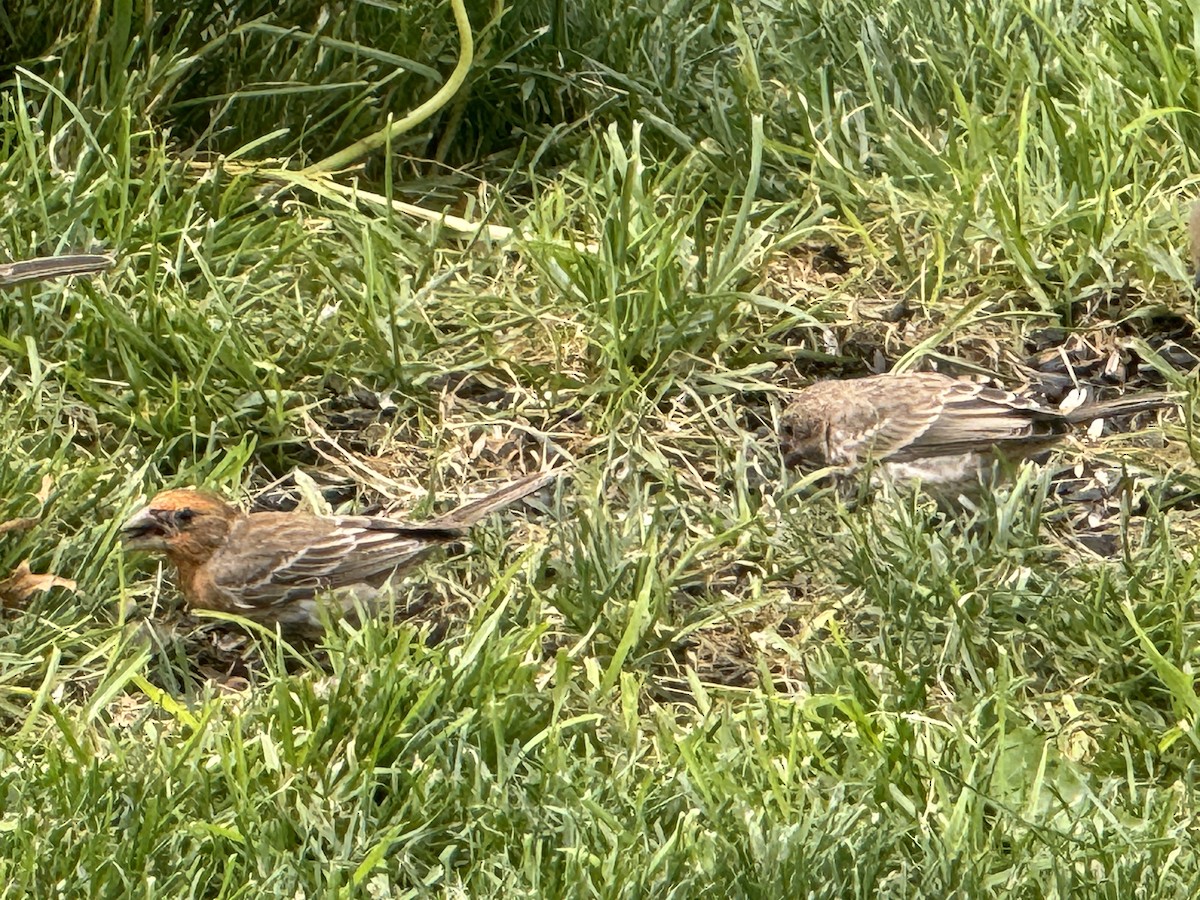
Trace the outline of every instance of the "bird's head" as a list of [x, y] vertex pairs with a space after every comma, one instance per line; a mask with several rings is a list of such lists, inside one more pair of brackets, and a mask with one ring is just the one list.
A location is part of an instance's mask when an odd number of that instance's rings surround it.
[[796, 392], [780, 419], [780, 448], [784, 453], [784, 465], [791, 468], [816, 469], [836, 462], [830, 459], [829, 429], [835, 413], [845, 405], [846, 382], [818, 382]]
[[121, 530], [124, 546], [128, 549], [162, 551], [171, 556], [188, 557], [202, 557], [208, 555], [225, 541], [234, 522], [240, 515], [236, 509], [214, 494], [194, 488], [168, 490], [160, 493], [125, 523]]
[[787, 467], [817, 468], [828, 464], [827, 429], [823, 417], [801, 406], [793, 406], [784, 416], [781, 422], [780, 440], [784, 463]]

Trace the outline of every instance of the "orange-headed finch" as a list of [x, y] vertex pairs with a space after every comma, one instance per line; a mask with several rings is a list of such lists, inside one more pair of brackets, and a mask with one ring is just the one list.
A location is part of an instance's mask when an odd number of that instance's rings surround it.
[[235, 613], [263, 623], [304, 626], [319, 623], [314, 596], [343, 588], [360, 597], [362, 589], [378, 588], [391, 574], [417, 562], [431, 548], [461, 537], [467, 528], [485, 516], [549, 484], [558, 473], [550, 472], [524, 477], [446, 515], [419, 524], [378, 517], [356, 516], [323, 516], [302, 512], [273, 512], [243, 513], [212, 492], [191, 488], [162, 491], [123, 525], [122, 534], [126, 548], [163, 552], [178, 570], [179, 589], [189, 607]]

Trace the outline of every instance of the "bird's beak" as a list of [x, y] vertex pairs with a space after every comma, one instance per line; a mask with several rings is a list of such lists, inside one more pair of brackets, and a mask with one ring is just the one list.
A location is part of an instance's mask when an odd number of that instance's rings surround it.
[[802, 468], [807, 461], [806, 457], [802, 451], [790, 450], [785, 449], [783, 455], [783, 463], [786, 468]]
[[121, 532], [122, 542], [127, 549], [165, 549], [165, 544], [161, 524], [153, 515], [149, 509], [143, 509], [134, 515], [122, 525]]

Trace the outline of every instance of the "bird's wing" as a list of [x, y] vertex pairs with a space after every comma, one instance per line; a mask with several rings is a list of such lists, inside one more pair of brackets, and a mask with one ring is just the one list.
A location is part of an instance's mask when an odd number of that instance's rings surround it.
[[890, 457], [899, 460], [989, 450], [993, 447], [1020, 444], [1041, 443], [1054, 438], [1064, 430], [1065, 422], [1061, 415], [1026, 398], [1011, 392], [963, 381], [955, 381], [946, 383], [939, 392], [938, 413], [927, 420], [926, 426], [903, 447], [896, 450]]
[[207, 565], [215, 588], [228, 597], [234, 606], [251, 609], [312, 597], [318, 591], [369, 582], [413, 561], [432, 546], [446, 542], [461, 534], [458, 528], [418, 525], [371, 517], [322, 517], [288, 513], [260, 513], [246, 517], [232, 533], [225, 547]]
[[836, 464], [855, 464], [870, 459], [881, 460], [923, 455], [919, 448], [926, 433], [943, 414], [946, 399], [941, 382], [953, 383], [939, 377], [927, 380], [917, 375], [863, 379], [852, 391], [842, 393], [830, 407], [829, 435], [830, 462]]
[[66, 254], [61, 256], [43, 257], [19, 261], [0, 265], [0, 286], [9, 286], [56, 277], [75, 274], [94, 274], [112, 266], [114, 261], [112, 257], [99, 254]]

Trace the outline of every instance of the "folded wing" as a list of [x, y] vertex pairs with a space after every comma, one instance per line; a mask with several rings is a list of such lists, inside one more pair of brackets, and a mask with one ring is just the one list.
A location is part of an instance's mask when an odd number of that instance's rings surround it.
[[458, 527], [413, 525], [374, 517], [343, 517], [329, 518], [282, 513], [262, 513], [247, 517], [230, 537], [228, 560], [214, 560], [214, 587], [230, 599], [232, 605], [250, 610], [312, 597], [319, 591], [378, 582], [395, 570], [412, 563], [435, 546], [463, 535]]

